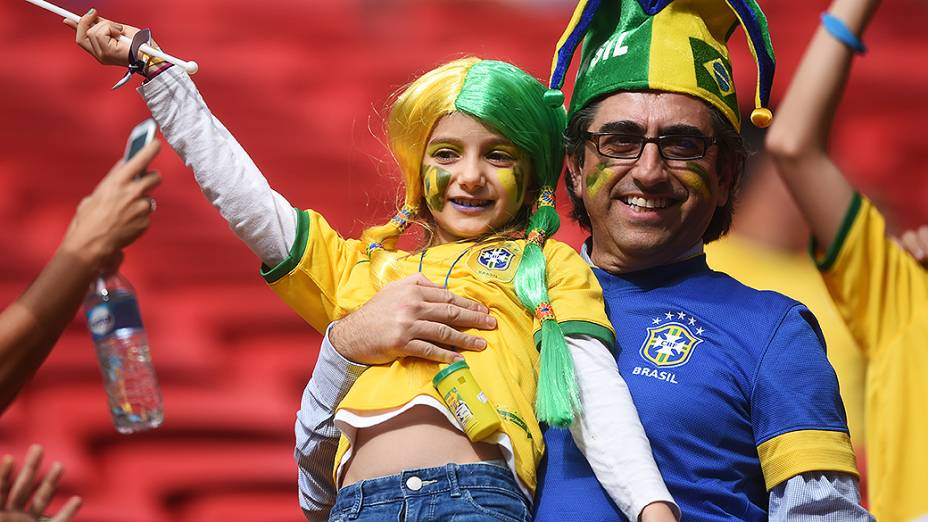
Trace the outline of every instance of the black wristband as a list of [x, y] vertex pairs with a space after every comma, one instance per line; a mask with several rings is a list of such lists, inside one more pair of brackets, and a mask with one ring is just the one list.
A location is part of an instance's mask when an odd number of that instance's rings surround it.
[[130, 47], [128, 59], [128, 69], [125, 75], [111, 88], [114, 90], [126, 84], [133, 74], [142, 74], [146, 63], [138, 59], [139, 50], [142, 44], [148, 44], [151, 40], [151, 30], [146, 28], [137, 32], [133, 38]]

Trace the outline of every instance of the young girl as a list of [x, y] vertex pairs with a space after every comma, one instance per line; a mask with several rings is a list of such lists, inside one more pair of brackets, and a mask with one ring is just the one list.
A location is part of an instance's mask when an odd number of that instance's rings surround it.
[[[446, 64], [418, 78], [396, 99], [388, 119], [388, 141], [405, 181], [405, 204], [386, 224], [365, 230], [360, 240], [342, 239], [316, 211], [295, 211], [282, 196], [273, 191], [242, 148], [209, 111], [187, 75], [178, 68], [150, 65], [141, 91], [169, 143], [194, 171], [198, 184], [235, 231], [264, 262], [262, 273], [274, 291], [318, 331], [368, 301], [386, 280], [419, 272], [456, 293], [486, 304], [499, 323], [496, 330], [478, 332], [487, 342], [486, 350], [466, 353], [466, 363], [500, 419], [500, 428], [486, 438], [473, 441], [467, 438], [431, 382], [442, 367], [424, 359], [407, 358], [366, 370], [340, 405], [335, 419], [343, 434], [334, 466], [334, 482], [341, 487], [331, 518], [469, 520], [528, 520], [544, 443], [538, 422], [571, 427], [579, 446], [586, 450], [601, 482], [630, 519], [675, 520], [672, 500], [659, 475], [630, 398], [609, 351], [615, 335], [603, 310], [601, 291], [590, 269], [570, 247], [547, 239], [560, 225], [554, 206], [554, 189], [562, 167], [561, 135], [566, 121], [560, 99], [555, 108], [544, 101], [545, 87], [522, 71], [503, 62], [467, 58]], [[126, 65], [129, 47], [116, 42], [118, 34], [134, 34], [134, 29], [100, 19], [91, 11], [78, 24], [78, 43], [103, 63]], [[416, 220], [433, 232], [422, 248], [409, 254], [393, 248], [398, 237]], [[576, 384], [571, 355], [577, 359]]]

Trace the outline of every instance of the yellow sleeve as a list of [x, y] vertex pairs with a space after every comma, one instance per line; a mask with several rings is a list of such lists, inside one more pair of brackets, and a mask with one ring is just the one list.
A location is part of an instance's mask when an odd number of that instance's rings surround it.
[[329, 323], [341, 316], [342, 310], [338, 301], [338, 288], [347, 282], [353, 267], [364, 260], [363, 252], [358, 241], [342, 239], [316, 211], [298, 211], [297, 235], [288, 257], [275, 267], [262, 266], [261, 274], [274, 292], [286, 303], [318, 331], [323, 332]]
[[809, 429], [788, 432], [773, 438], [759, 445], [757, 449], [767, 490], [772, 490], [778, 485], [794, 476], [807, 472], [820, 471], [830, 471], [846, 473], [859, 478], [855, 456], [850, 441], [850, 434], [839, 431], [816, 430]]
[[923, 310], [928, 309], [928, 274], [912, 257], [886, 236], [884, 218], [869, 200], [857, 194], [853, 199], [841, 229], [827, 252], [822, 253], [813, 246], [813, 254], [828, 289], [842, 317], [863, 351], [869, 358], [873, 358], [899, 334], [909, 328]]
[[[613, 347], [615, 342], [615, 334], [611, 323], [606, 315], [601, 287], [588, 264], [568, 245], [549, 239], [544, 248], [550, 302], [558, 322], [566, 335], [588, 335], [600, 340], [609, 347]], [[534, 339], [537, 346], [540, 342], [540, 322], [534, 318]]]

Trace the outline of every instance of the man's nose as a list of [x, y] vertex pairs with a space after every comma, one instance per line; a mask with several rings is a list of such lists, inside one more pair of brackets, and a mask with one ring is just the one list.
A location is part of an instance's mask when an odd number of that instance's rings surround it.
[[664, 161], [660, 154], [659, 148], [657, 143], [646, 143], [639, 158], [636, 163], [632, 172], [635, 180], [646, 186], [651, 186], [665, 182], [669, 179], [669, 175], [665, 168]]

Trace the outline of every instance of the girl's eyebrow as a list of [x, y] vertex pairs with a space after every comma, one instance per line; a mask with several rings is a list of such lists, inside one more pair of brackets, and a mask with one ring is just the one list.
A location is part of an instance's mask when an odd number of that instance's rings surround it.
[[442, 138], [437, 138], [426, 143], [425, 153], [429, 155], [433, 154], [439, 150], [444, 149], [450, 149], [459, 154], [462, 153], [463, 147], [458, 141]]
[[[451, 137], [443, 137], [439, 136], [432, 139], [427, 143], [427, 150], [431, 151], [432, 149], [444, 147], [462, 148], [463, 145], [460, 139]], [[514, 144], [510, 141], [504, 138], [492, 138], [480, 144], [481, 149], [485, 149], [497, 147], [508, 149], [514, 153], [520, 151], [519, 147]]]
[[428, 145], [431, 146], [440, 144], [443, 145], [451, 145], [460, 146], [460, 140], [456, 138], [450, 137], [443, 137], [439, 136], [429, 140]]

